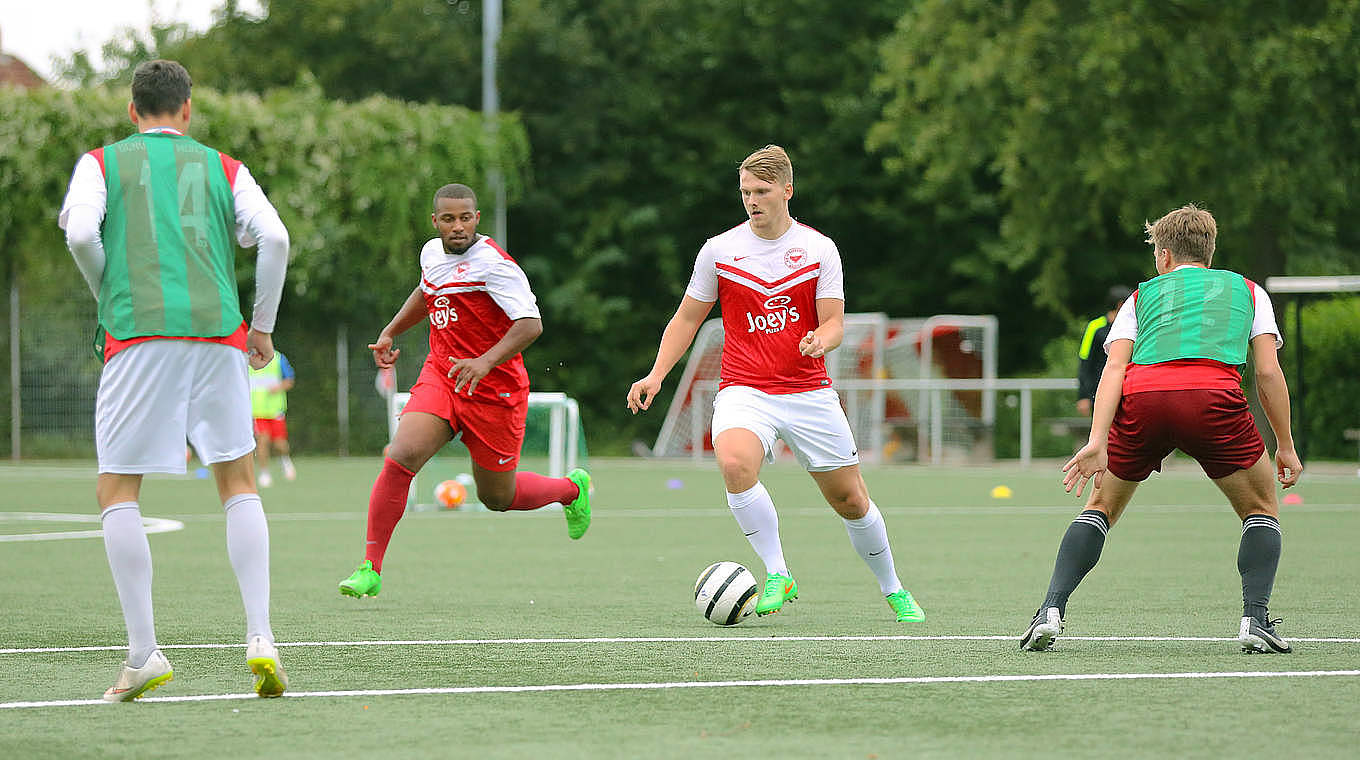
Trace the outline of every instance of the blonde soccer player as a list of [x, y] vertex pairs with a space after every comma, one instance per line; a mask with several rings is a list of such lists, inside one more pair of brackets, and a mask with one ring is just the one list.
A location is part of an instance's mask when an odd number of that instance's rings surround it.
[[792, 162], [781, 146], [769, 145], [751, 154], [737, 168], [738, 189], [747, 220], [710, 240], [700, 249], [684, 298], [665, 329], [652, 370], [631, 386], [626, 401], [633, 414], [650, 407], [671, 367], [682, 357], [713, 305], [720, 302], [724, 329], [720, 389], [714, 401], [712, 439], [730, 510], [748, 541], [765, 566], [766, 578], [754, 611], [761, 616], [778, 612], [800, 592], [784, 557], [775, 505], [759, 478], [762, 462], [773, 460], [775, 440], [782, 438], [814, 480], [829, 505], [842, 519], [853, 547], [872, 572], [898, 622], [924, 621], [924, 612], [898, 579], [884, 521], [861, 475], [857, 448], [847, 419], [826, 370], [824, 356], [842, 343], [845, 300], [841, 258], [833, 240], [791, 217], [789, 203], [794, 193]]

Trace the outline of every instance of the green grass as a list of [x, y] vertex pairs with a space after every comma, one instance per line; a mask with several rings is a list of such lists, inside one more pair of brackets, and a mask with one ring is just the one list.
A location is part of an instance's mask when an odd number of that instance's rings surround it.
[[[1058, 542], [1079, 503], [1062, 492], [1057, 469], [866, 467], [866, 479], [887, 520], [900, 576], [928, 613], [926, 623], [898, 626], [836, 519], [805, 474], [783, 462], [762, 476], [779, 506], [785, 550], [802, 594], [784, 613], [723, 630], [704, 621], [691, 602], [694, 578], [709, 563], [727, 558], [761, 569], [728, 512], [712, 465], [595, 460], [595, 523], [582, 541], [568, 541], [560, 513], [412, 513], [399, 526], [387, 559], [381, 597], [359, 601], [338, 595], [335, 585], [362, 557], [366, 503], [377, 460], [301, 460], [301, 479], [264, 491], [271, 522], [274, 626], [295, 694], [337, 690], [954, 676], [1351, 670], [1360, 665], [1360, 643], [1298, 642], [1291, 656], [1244, 656], [1231, 641], [1088, 641], [1083, 636], [1233, 637], [1240, 612], [1240, 585], [1234, 562], [1241, 525], [1193, 464], [1149, 480], [1109, 539], [1101, 562], [1072, 598], [1066, 634], [1055, 653], [1021, 654], [1015, 644], [1046, 587]], [[1352, 757], [1359, 735], [1360, 676], [913, 683], [343, 696], [0, 709], [0, 757], [689, 757], [740, 754], [758, 757], [1207, 757], [1280, 752], [1297, 757]], [[156, 477], [143, 488], [143, 515], [184, 521], [183, 531], [151, 535], [159, 639], [162, 645], [237, 642], [244, 636], [241, 607], [226, 555], [223, 521], [209, 481]], [[1285, 549], [1272, 607], [1289, 638], [1359, 638], [1360, 624], [1348, 605], [1360, 583], [1360, 479], [1309, 473], [1299, 491], [1306, 503], [1284, 509]], [[100, 540], [88, 539], [0, 543], [6, 622], [0, 648], [120, 645], [126, 638]], [[0, 702], [92, 699], [113, 681], [122, 652], [0, 653]], [[4, 512], [93, 513], [93, 466], [0, 466]], [[177, 677], [151, 697], [244, 693], [251, 684], [241, 649], [166, 649]], [[729, 640], [289, 646], [290, 642], [589, 638], [733, 637]], [[1004, 640], [750, 640], [757, 636], [1005, 636]], [[0, 520], [0, 534], [87, 530], [95, 524]], [[989, 498], [998, 483], [1014, 489], [1009, 501]]]

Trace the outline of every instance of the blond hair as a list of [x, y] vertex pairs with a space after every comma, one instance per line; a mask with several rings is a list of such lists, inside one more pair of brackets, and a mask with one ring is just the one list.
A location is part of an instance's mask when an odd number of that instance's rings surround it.
[[739, 172], [747, 171], [760, 180], [782, 186], [792, 184], [793, 178], [793, 171], [790, 158], [781, 146], [770, 144], [756, 151], [743, 160], [739, 166]]
[[1215, 219], [1211, 213], [1191, 203], [1168, 213], [1155, 222], [1145, 224], [1145, 231], [1148, 235], [1147, 242], [1153, 245], [1156, 250], [1168, 250], [1175, 261], [1185, 263], [1197, 263], [1208, 266], [1211, 262], [1215, 249], [1217, 229]]

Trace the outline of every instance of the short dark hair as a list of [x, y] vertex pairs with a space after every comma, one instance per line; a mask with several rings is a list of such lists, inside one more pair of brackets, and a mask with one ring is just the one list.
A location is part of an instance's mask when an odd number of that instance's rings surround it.
[[469, 187], [463, 184], [455, 183], [450, 183], [439, 188], [435, 193], [433, 203], [436, 207], [439, 199], [443, 198], [454, 199], [470, 199], [475, 210], [477, 207], [477, 198], [475, 192]]
[[144, 62], [138, 65], [134, 72], [131, 86], [133, 103], [138, 113], [143, 116], [153, 115], [157, 116], [173, 114], [190, 98], [192, 82], [187, 70], [176, 61], [159, 59]]

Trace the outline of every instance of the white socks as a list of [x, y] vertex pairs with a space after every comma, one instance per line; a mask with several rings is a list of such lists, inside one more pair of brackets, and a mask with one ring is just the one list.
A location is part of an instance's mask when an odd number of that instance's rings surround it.
[[732, 513], [753, 548], [764, 564], [767, 574], [775, 573], [789, 575], [782, 551], [778, 530], [778, 518], [772, 500], [762, 483], [758, 482], [752, 488], [741, 493], [727, 493], [727, 500]]
[[152, 581], [152, 559], [137, 502], [123, 502], [109, 506], [102, 511], [101, 518], [106, 554], [122, 609], [129, 640], [128, 665], [135, 668], [142, 667], [157, 649], [151, 591]]
[[268, 528], [260, 497], [254, 493], [242, 493], [231, 497], [225, 503], [227, 542], [228, 554], [238, 582], [246, 615], [246, 641], [260, 635], [268, 642], [274, 641], [269, 618], [270, 584]]
[[866, 516], [855, 520], [843, 519], [852, 545], [864, 560], [874, 574], [884, 595], [894, 593], [904, 588], [897, 576], [883, 518], [876, 504], [871, 499]]

